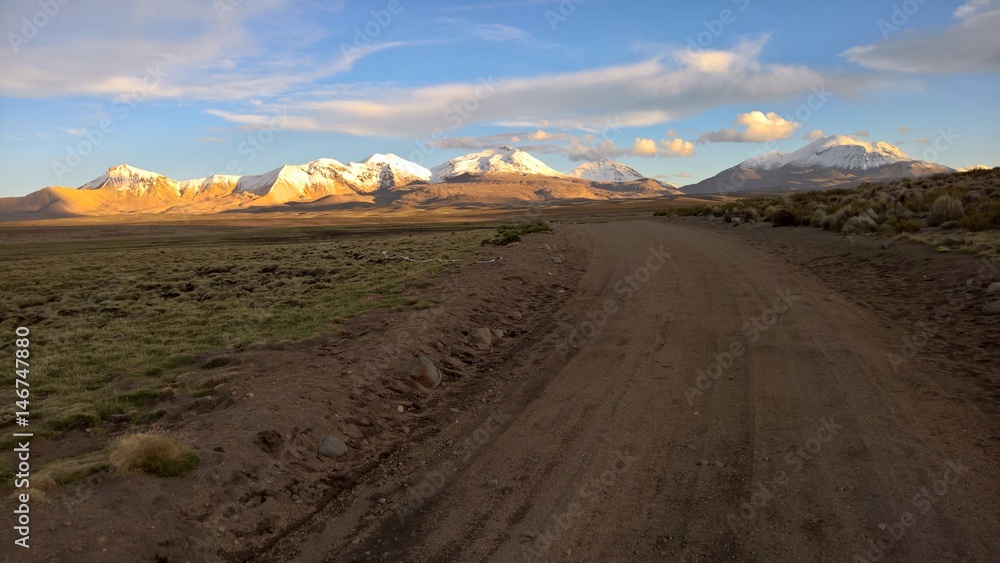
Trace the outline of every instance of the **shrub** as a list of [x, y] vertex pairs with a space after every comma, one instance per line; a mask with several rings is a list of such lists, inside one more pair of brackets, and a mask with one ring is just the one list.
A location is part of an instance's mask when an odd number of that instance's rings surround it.
[[183, 476], [197, 465], [198, 457], [190, 446], [173, 437], [159, 433], [135, 433], [122, 436], [113, 443], [109, 457], [109, 461], [116, 470], [126, 476], [144, 473], [165, 477]]
[[874, 219], [866, 215], [864, 216], [858, 216], [848, 219], [844, 224], [841, 230], [842, 234], [858, 234], [875, 232], [879, 230], [878, 224]]
[[937, 226], [944, 222], [961, 219], [964, 214], [964, 209], [960, 201], [948, 195], [943, 195], [935, 199], [930, 208], [930, 213], [928, 219], [929, 226]]
[[922, 227], [922, 223], [920, 220], [914, 219], [892, 218], [885, 222], [882, 228], [886, 234], [895, 235], [903, 233], [917, 233]]
[[539, 221], [532, 223], [507, 224], [497, 227], [497, 235], [490, 239], [483, 240], [481, 245], [488, 245], [505, 246], [521, 241], [521, 235], [538, 232], [548, 232], [550, 229], [547, 223]]
[[827, 213], [821, 209], [817, 209], [812, 215], [809, 222], [809, 226], [816, 228], [822, 228], [824, 220], [827, 218]]
[[964, 215], [959, 221], [959, 226], [970, 231], [981, 231], [993, 228], [1000, 228], [1000, 202], [991, 202], [990, 204], [977, 206], [967, 209]]
[[799, 222], [799, 219], [793, 212], [783, 208], [774, 211], [771, 217], [772, 227], [798, 226]]

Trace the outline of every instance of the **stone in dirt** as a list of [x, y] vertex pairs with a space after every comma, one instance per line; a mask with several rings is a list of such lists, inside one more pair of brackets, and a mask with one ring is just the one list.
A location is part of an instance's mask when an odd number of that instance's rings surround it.
[[318, 450], [318, 455], [330, 458], [335, 458], [343, 455], [348, 452], [348, 447], [342, 440], [332, 435], [326, 435]]
[[503, 337], [504, 333], [503, 330], [499, 329], [493, 329], [493, 333], [495, 337], [499, 338]]
[[1000, 293], [1000, 282], [993, 282], [988, 288], [986, 292], [987, 295], [991, 295], [995, 294]]
[[491, 332], [488, 328], [482, 327], [476, 329], [472, 331], [472, 336], [475, 341], [482, 346], [487, 347], [491, 346], [493, 336]]
[[994, 315], [1000, 315], [1000, 301], [996, 301], [994, 302], [983, 306], [982, 312], [985, 314]]
[[442, 376], [440, 370], [428, 356], [420, 356], [409, 374], [409, 378], [424, 388], [429, 389], [434, 389], [440, 384]]

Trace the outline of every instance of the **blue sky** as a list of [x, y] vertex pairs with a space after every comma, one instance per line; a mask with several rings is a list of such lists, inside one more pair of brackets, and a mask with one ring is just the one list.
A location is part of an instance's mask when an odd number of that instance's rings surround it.
[[0, 154], [0, 196], [23, 195], [49, 185], [79, 186], [121, 162], [183, 180], [219, 173], [258, 174], [286, 163], [300, 164], [322, 157], [357, 162], [376, 152], [391, 152], [431, 167], [459, 155], [503, 144], [517, 145], [565, 173], [583, 161], [608, 157], [627, 163], [646, 175], [689, 184], [767, 150], [793, 150], [824, 133], [895, 143], [911, 156], [955, 167], [1000, 164], [1000, 0], [942, 1], [936, 0], [816, 2], [720, 0], [699, 3], [593, 0], [380, 1], [320, 0], [217, 0], [133, 1], [39, 0], [2, 3], [0, 21], [7, 42], [0, 50]]

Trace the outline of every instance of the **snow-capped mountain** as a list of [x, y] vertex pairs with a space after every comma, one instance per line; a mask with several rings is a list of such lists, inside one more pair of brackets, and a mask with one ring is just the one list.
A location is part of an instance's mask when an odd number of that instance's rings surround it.
[[175, 195], [179, 194], [177, 182], [159, 174], [122, 164], [108, 169], [106, 173], [79, 188], [85, 190], [98, 190], [104, 188], [130, 192], [137, 194], [147, 194], [159, 191], [173, 192]]
[[431, 176], [431, 171], [421, 166], [392, 154], [375, 154], [360, 163], [350, 163], [342, 174], [345, 180], [358, 186], [364, 186], [370, 191], [387, 188], [404, 186], [416, 182], [427, 182]]
[[914, 159], [893, 145], [883, 142], [868, 143], [840, 135], [833, 135], [810, 143], [802, 148], [789, 153], [774, 152], [754, 157], [701, 182], [682, 188], [685, 194], [697, 194], [744, 192], [818, 190], [857, 185], [863, 181], [925, 176], [953, 170], [947, 167]]
[[814, 168], [818, 167], [848, 170], [867, 170], [915, 160], [893, 145], [883, 142], [868, 143], [840, 135], [833, 135], [813, 142], [791, 153], [771, 152], [745, 161], [738, 166], [749, 169], [771, 170], [785, 166], [804, 168]]
[[624, 164], [608, 159], [603, 159], [596, 162], [590, 162], [582, 164], [570, 172], [569, 176], [597, 182], [627, 182], [641, 180], [645, 177], [632, 168]]
[[549, 167], [542, 162], [526, 152], [510, 146], [505, 146], [495, 149], [490, 149], [480, 152], [454, 158], [447, 162], [431, 169], [430, 183], [437, 183], [445, 182], [463, 175], [475, 176], [501, 174], [534, 175], [554, 177], [565, 177], [565, 175]]

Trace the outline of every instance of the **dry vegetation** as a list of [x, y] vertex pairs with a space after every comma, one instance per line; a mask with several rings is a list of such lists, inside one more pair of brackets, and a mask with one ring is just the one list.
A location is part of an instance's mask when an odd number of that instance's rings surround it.
[[[149, 409], [163, 387], [175, 386], [184, 372], [220, 366], [227, 361], [218, 351], [243, 349], [251, 343], [303, 338], [336, 327], [341, 321], [374, 308], [421, 308], [432, 305], [410, 302], [403, 294], [404, 284], [439, 273], [449, 262], [416, 262], [382, 258], [383, 250], [394, 256], [453, 259], [471, 257], [488, 230], [480, 229], [454, 231], [415, 231], [411, 234], [372, 233], [347, 235], [327, 229], [255, 230], [239, 235], [103, 240], [0, 245], [5, 274], [0, 283], [0, 307], [14, 313], [0, 320], [0, 333], [12, 336], [17, 325], [31, 327], [31, 429], [44, 435], [83, 425], [100, 432], [105, 421], [127, 425], [150, 422], [163, 412]], [[10, 428], [14, 420], [12, 400], [0, 406], [0, 427]], [[13, 338], [6, 338], [0, 353], [13, 358]], [[198, 393], [181, 385], [177, 392]]]
[[774, 227], [793, 226], [809, 226], [846, 234], [886, 234], [933, 245], [942, 251], [959, 250], [994, 255], [1000, 246], [1000, 168], [917, 178], [875, 184], [864, 183], [856, 188], [787, 194], [776, 198], [749, 198], [712, 206], [705, 205], [659, 211], [658, 216], [710, 216], [731, 222], [770, 221]]
[[119, 437], [112, 445], [108, 460], [112, 467], [124, 477], [142, 473], [164, 477], [174, 477], [183, 476], [197, 465], [198, 457], [191, 447], [180, 439], [161, 433], [131, 433]]

